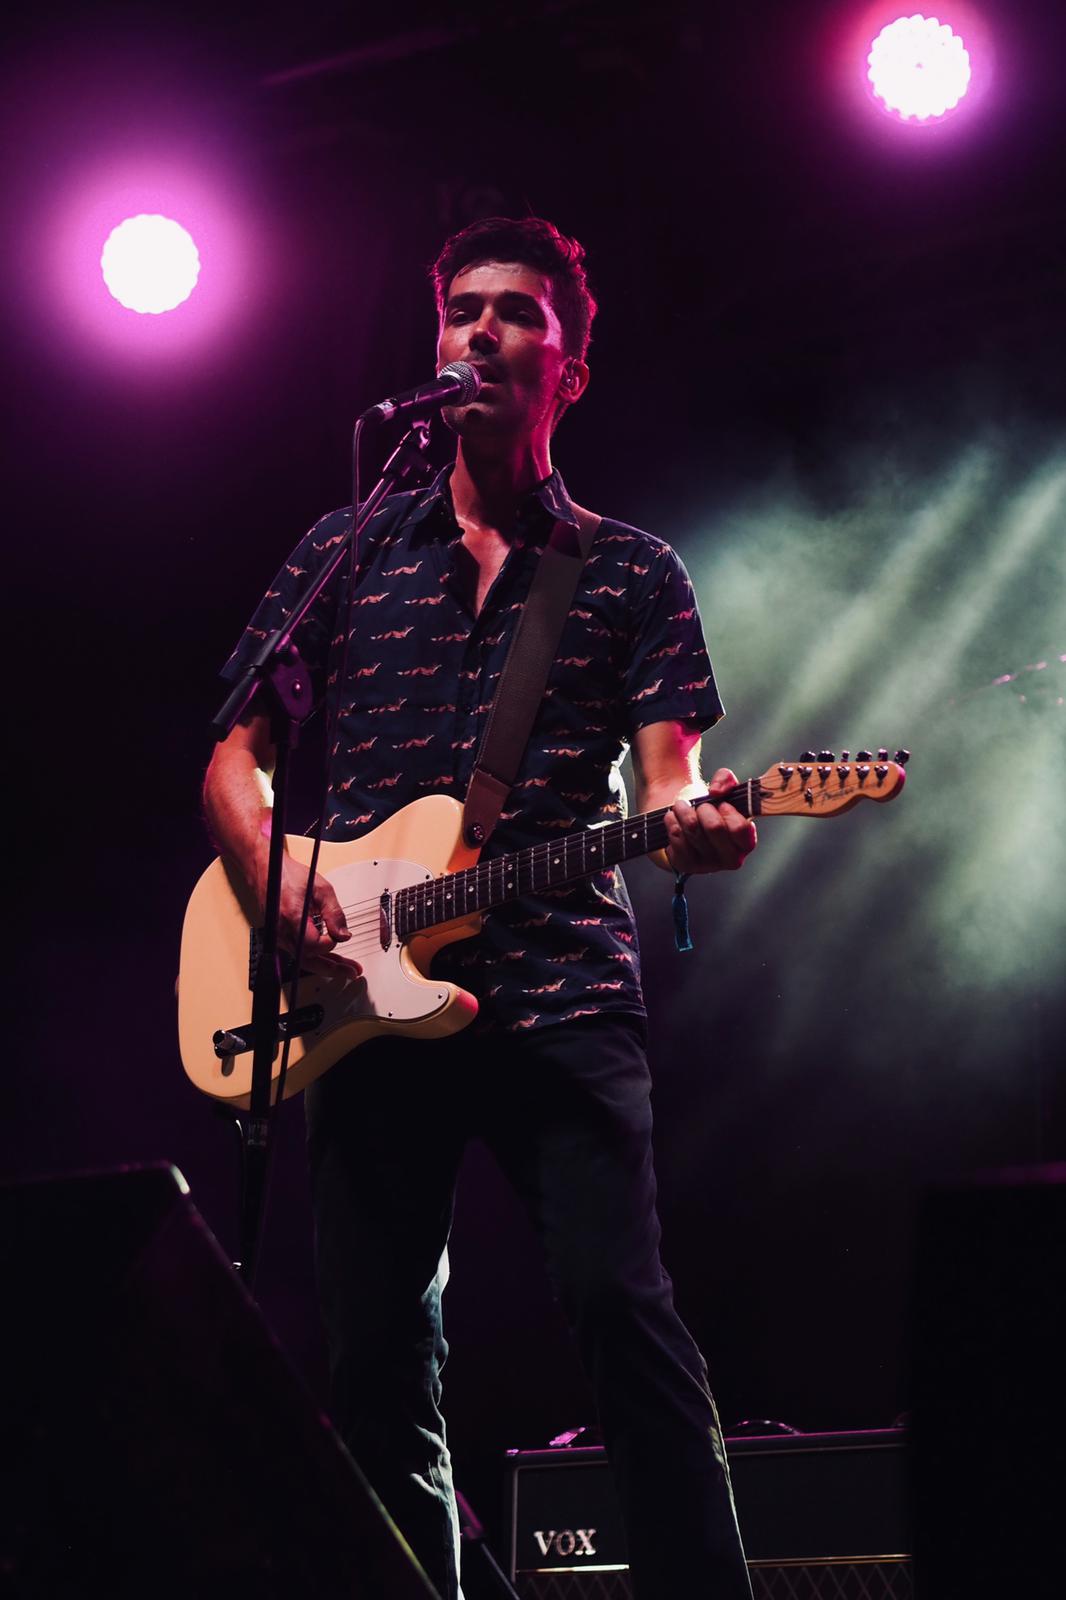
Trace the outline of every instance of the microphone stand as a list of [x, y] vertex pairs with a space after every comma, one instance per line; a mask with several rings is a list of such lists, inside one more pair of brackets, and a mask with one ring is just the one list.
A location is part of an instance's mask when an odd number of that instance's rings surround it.
[[359, 536], [384, 499], [409, 480], [420, 481], [430, 472], [425, 458], [430, 432], [429, 421], [415, 421], [386, 462], [377, 483], [357, 511], [353, 504], [353, 527], [308, 584], [282, 626], [264, 641], [237, 680], [210, 725], [217, 742], [226, 739], [258, 691], [263, 691], [269, 707], [272, 739], [276, 752], [274, 792], [263, 927], [253, 986], [251, 1035], [253, 1052], [249, 1113], [245, 1128], [238, 1269], [249, 1291], [253, 1289], [258, 1262], [262, 1213], [266, 1189], [271, 1103], [271, 1066], [285, 1029], [281, 1016], [282, 984], [279, 920], [290, 752], [297, 746], [299, 727], [312, 709], [310, 675], [292, 639], [313, 604], [337, 574], [350, 551], [356, 559]]

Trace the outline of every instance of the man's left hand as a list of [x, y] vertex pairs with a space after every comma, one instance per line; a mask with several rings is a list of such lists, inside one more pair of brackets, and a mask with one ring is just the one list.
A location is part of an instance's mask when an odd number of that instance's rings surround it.
[[[727, 802], [694, 807], [686, 799], [678, 799], [666, 813], [665, 822], [669, 841], [665, 854], [674, 871], [682, 874], [705, 873], [738, 869], [757, 844], [756, 824]], [[715, 772], [706, 792], [713, 798], [727, 794], [739, 781], [730, 769], [720, 768]]]

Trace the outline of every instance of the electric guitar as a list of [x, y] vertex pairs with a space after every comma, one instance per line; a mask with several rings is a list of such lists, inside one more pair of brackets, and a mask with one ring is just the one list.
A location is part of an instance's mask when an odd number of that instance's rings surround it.
[[[470, 1024], [479, 1009], [475, 998], [457, 985], [429, 977], [430, 963], [440, 947], [479, 932], [484, 911], [529, 893], [565, 884], [666, 846], [665, 809], [590, 827], [483, 862], [462, 837], [462, 805], [450, 796], [431, 795], [412, 802], [359, 840], [321, 845], [318, 871], [331, 881], [353, 936], [336, 951], [358, 960], [362, 976], [302, 974], [291, 1012], [286, 988], [281, 1029], [292, 1039], [284, 1095], [294, 1095], [356, 1046], [383, 1032], [430, 1040], [453, 1033]], [[251, 1085], [251, 990], [259, 951], [258, 914], [247, 886], [221, 858], [205, 871], [191, 896], [183, 927], [179, 979], [179, 1042], [185, 1073], [200, 1090], [221, 1101], [247, 1108]], [[831, 818], [865, 799], [884, 802], [896, 797], [905, 782], [905, 750], [892, 759], [860, 750], [854, 760], [809, 752], [738, 785], [723, 798], [747, 816], [790, 815]], [[290, 835], [287, 848], [296, 860], [310, 864], [312, 840]], [[274, 1054], [271, 1094], [276, 1099], [281, 1043]]]

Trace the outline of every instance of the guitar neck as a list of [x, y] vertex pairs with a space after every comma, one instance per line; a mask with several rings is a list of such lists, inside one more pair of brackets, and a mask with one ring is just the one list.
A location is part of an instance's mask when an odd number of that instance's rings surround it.
[[[665, 819], [670, 808], [666, 807], [613, 823], [568, 832], [559, 838], [516, 851], [397, 892], [394, 908], [394, 927], [401, 941], [438, 924], [505, 904], [524, 894], [534, 893], [581, 879], [666, 846], [668, 841]], [[760, 813], [760, 780], [754, 779], [740, 784], [714, 802], [726, 801], [747, 817]], [[694, 806], [712, 803], [708, 794], [691, 799]]]

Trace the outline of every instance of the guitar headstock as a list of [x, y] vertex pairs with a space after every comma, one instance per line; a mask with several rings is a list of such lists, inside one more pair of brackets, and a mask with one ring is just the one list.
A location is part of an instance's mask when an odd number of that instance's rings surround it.
[[894, 798], [902, 789], [906, 776], [904, 767], [910, 753], [900, 748], [890, 760], [885, 748], [873, 753], [863, 748], [852, 757], [845, 749], [838, 758], [831, 751], [805, 752], [794, 762], [783, 762], [768, 769], [758, 780], [762, 814], [789, 814], [828, 817], [847, 811], [863, 799], [885, 802]]

